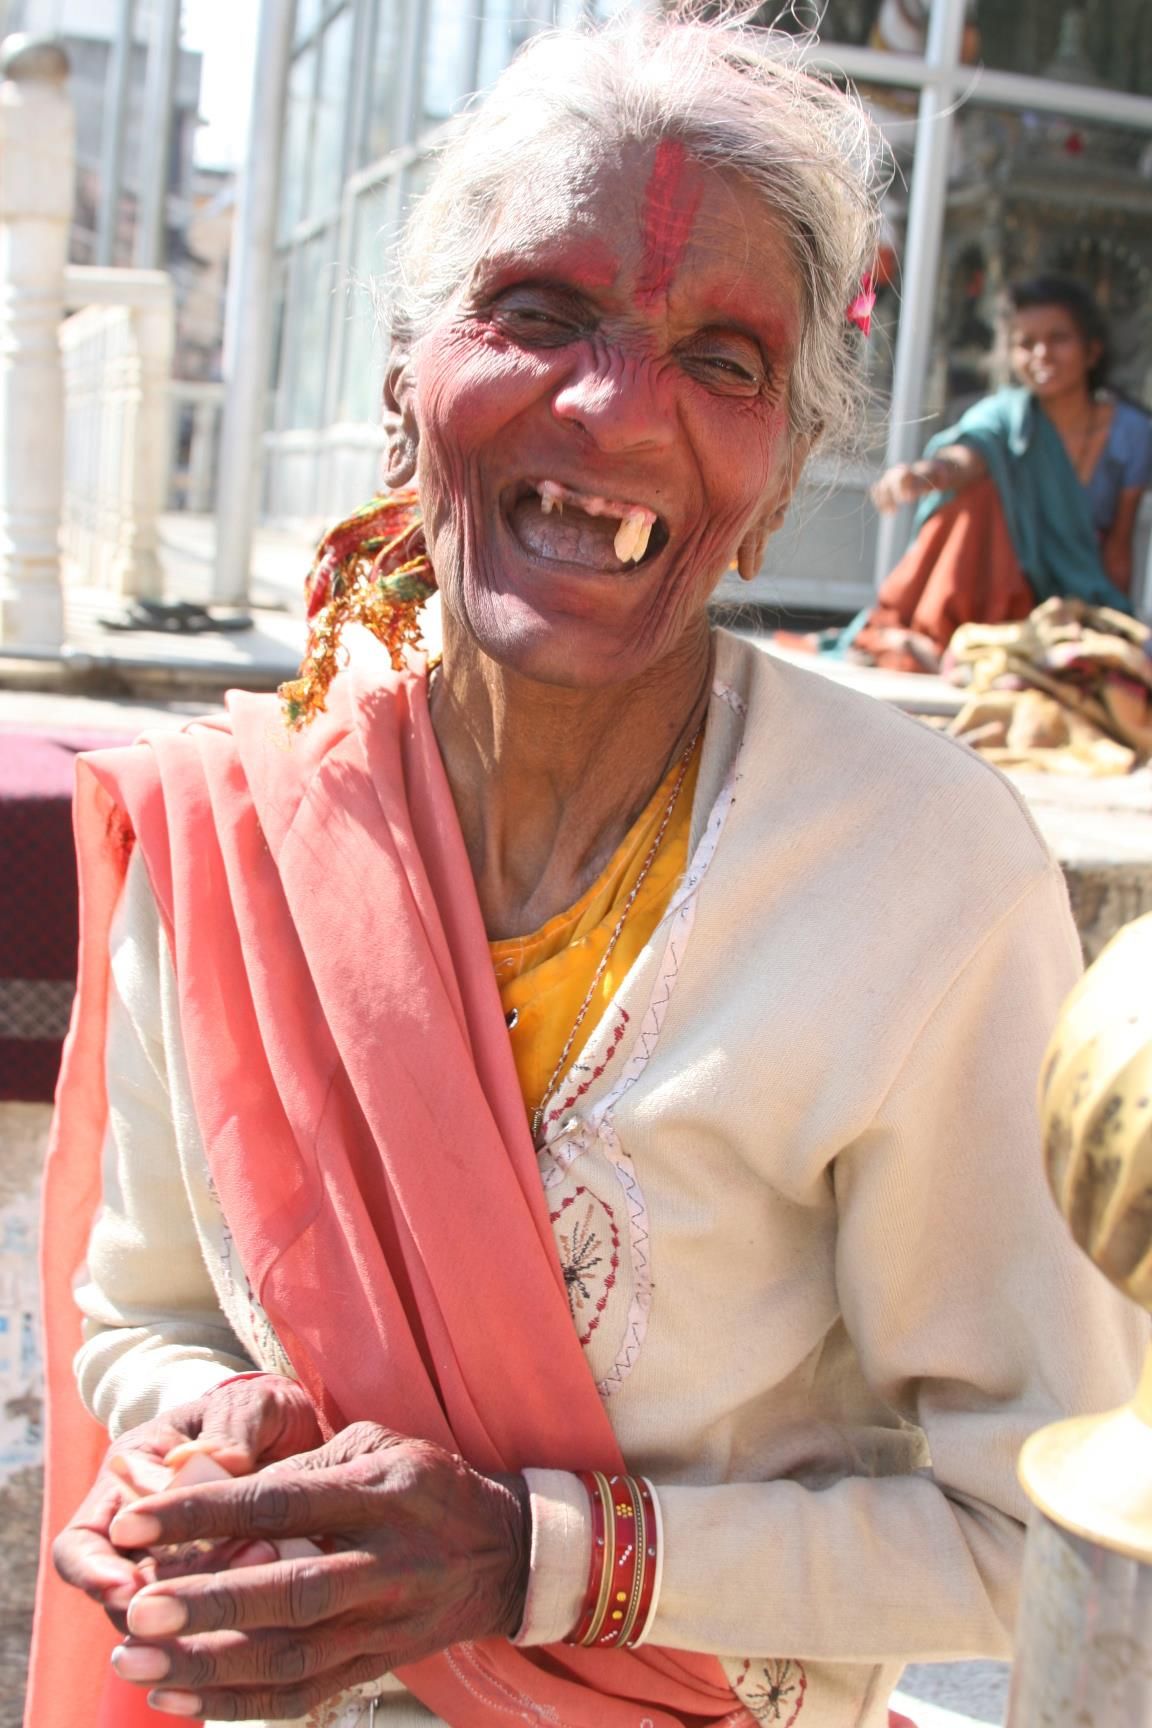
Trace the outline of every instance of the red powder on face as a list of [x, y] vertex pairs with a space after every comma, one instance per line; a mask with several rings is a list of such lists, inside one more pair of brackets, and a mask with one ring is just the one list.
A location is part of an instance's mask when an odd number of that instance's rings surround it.
[[683, 144], [677, 140], [665, 139], [658, 145], [645, 194], [643, 218], [644, 252], [636, 293], [638, 303], [649, 304], [667, 293], [690, 236], [701, 193], [699, 178], [688, 173], [689, 159]]

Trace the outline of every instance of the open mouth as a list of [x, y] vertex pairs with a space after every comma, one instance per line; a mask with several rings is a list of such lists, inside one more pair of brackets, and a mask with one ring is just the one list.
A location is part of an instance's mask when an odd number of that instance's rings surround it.
[[653, 561], [668, 544], [669, 530], [661, 518], [648, 506], [579, 491], [550, 479], [525, 481], [515, 489], [506, 513], [513, 533], [523, 548], [537, 558], [615, 574]]

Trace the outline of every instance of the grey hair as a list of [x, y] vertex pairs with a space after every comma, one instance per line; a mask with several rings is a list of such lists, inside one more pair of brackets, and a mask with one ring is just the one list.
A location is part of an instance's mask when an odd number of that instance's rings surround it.
[[789, 237], [802, 288], [802, 326], [790, 389], [792, 426], [797, 436], [850, 449], [860, 423], [863, 394], [859, 340], [845, 316], [876, 256], [879, 195], [890, 176], [884, 146], [858, 100], [802, 67], [803, 42], [783, 31], [754, 27], [736, 15], [709, 20], [627, 11], [595, 29], [547, 31], [532, 38], [487, 93], [445, 127], [433, 179], [411, 214], [396, 257], [389, 316], [394, 339], [410, 345], [468, 280], [483, 255], [486, 234], [504, 195], [532, 169], [534, 155], [588, 140], [605, 148], [675, 138], [699, 163], [738, 174], [754, 186]]

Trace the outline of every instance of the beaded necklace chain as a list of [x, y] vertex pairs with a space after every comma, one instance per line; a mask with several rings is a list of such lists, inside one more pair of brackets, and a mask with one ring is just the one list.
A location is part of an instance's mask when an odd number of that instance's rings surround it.
[[563, 1073], [583, 1022], [591, 1006], [601, 979], [624, 928], [635, 901], [654, 863], [671, 820], [704, 725], [702, 716], [680, 758], [679, 769], [658, 828], [608, 941], [555, 1066], [531, 1118], [531, 1131], [534, 1142], [538, 1142], [546, 1105], [558, 1080]]

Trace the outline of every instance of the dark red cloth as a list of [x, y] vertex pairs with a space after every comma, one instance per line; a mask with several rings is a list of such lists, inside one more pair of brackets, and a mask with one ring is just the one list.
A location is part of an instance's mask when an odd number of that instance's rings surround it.
[[71, 813], [76, 754], [82, 751], [129, 741], [125, 733], [0, 728], [0, 1093], [0, 1101], [49, 1102], [53, 1096], [75, 977], [78, 927], [76, 872]]
[[911, 547], [883, 583], [865, 626], [855, 635], [852, 646], [871, 654], [876, 664], [892, 670], [923, 671], [923, 664], [899, 643], [900, 634], [909, 631], [927, 639], [942, 654], [958, 627], [969, 622], [996, 624], [1025, 618], [1037, 602], [1034, 594], [1019, 565], [994, 480], [988, 476], [972, 483], [933, 513], [921, 528]]

